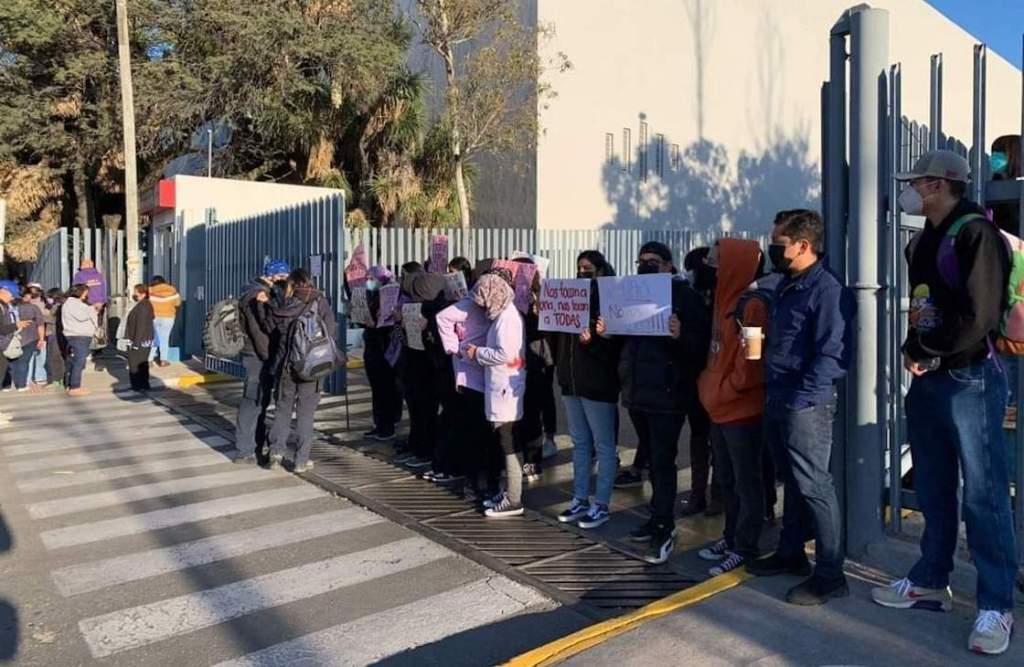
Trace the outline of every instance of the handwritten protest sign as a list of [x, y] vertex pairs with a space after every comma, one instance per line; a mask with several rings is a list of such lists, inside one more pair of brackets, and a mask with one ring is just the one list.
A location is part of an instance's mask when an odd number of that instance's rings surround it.
[[543, 331], [573, 333], [581, 333], [590, 326], [590, 309], [591, 281], [586, 279], [550, 279], [542, 281], [539, 300], [539, 329]]
[[449, 273], [444, 276], [445, 280], [445, 298], [450, 301], [457, 301], [468, 295], [468, 289], [464, 275], [461, 271], [454, 273]]
[[367, 296], [367, 291], [365, 285], [352, 287], [349, 314], [349, 319], [351, 323], [358, 324], [366, 324], [371, 320]]
[[394, 314], [399, 300], [400, 288], [399, 284], [390, 284], [380, 287], [380, 301], [377, 327], [384, 327], [395, 325]]
[[536, 265], [538, 274], [542, 280], [546, 278], [547, 274], [547, 270], [550, 264], [550, 260], [546, 257], [538, 255], [532, 255], [524, 251], [516, 250], [510, 255], [510, 259], [525, 258], [529, 259]]
[[669, 336], [668, 322], [672, 312], [672, 297], [671, 274], [648, 274], [644, 275], [597, 278], [600, 297], [600, 312], [609, 334], [643, 336]]
[[449, 241], [447, 236], [441, 235], [437, 235], [432, 238], [429, 266], [429, 271], [433, 273], [445, 273], [447, 270], [449, 250]]
[[421, 313], [422, 303], [409, 303], [402, 306], [402, 317], [404, 329], [408, 346], [412, 349], [421, 351], [425, 349], [422, 337], [422, 325], [423, 319]]
[[368, 270], [367, 263], [367, 256], [365, 248], [363, 244], [359, 244], [353, 251], [351, 259], [345, 270], [346, 281], [350, 287], [365, 285]]

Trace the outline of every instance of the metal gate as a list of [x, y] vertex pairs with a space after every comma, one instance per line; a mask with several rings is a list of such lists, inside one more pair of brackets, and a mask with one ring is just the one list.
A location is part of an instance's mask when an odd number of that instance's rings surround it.
[[[1024, 180], [990, 180], [985, 126], [987, 49], [981, 44], [974, 46], [971, 147], [943, 133], [943, 55], [932, 55], [928, 124], [919, 123], [902, 115], [902, 66], [887, 63], [888, 14], [862, 5], [843, 14], [832, 31], [830, 78], [822, 90], [824, 205], [832, 267], [858, 295], [858, 317], [855, 362], [846, 391], [847, 423], [838, 427], [840, 444], [833, 456], [833, 468], [843, 498], [847, 549], [854, 556], [864, 553], [868, 544], [881, 538], [883, 526], [894, 534], [904, 531], [902, 509], [918, 509], [914, 490], [904, 487], [904, 477], [912, 469], [903, 403], [912, 379], [903, 367], [902, 345], [907, 333], [910, 296], [904, 252], [910, 237], [924, 225], [924, 218], [903, 214], [897, 202], [901, 185], [894, 180], [895, 173], [908, 170], [924, 151], [940, 148], [954, 151], [969, 159], [973, 181], [968, 195], [981, 205], [1012, 203], [1024, 214]], [[1018, 536], [1024, 531], [1024, 425], [1007, 420], [1006, 435], [1012, 467], [1011, 490]], [[1010, 370], [1012, 404], [1007, 415], [1024, 414], [1024, 378], [1015, 359], [1004, 362]], [[1020, 134], [1024, 135], [1024, 99]], [[1024, 540], [1018, 540], [1018, 547], [1024, 555]]]
[[[342, 196], [333, 196], [248, 217], [226, 221], [218, 221], [214, 210], [209, 211], [205, 232], [205, 283], [198, 288], [199, 300], [208, 309], [222, 299], [240, 296], [245, 286], [262, 273], [265, 261], [270, 258], [285, 259], [293, 268], [304, 267], [309, 270], [317, 287], [329, 300], [337, 318], [340, 346], [346, 346], [343, 277], [345, 252], [344, 215], [345, 208]], [[208, 369], [241, 376], [245, 370], [237, 360], [216, 358], [206, 354], [204, 363]], [[341, 368], [326, 382], [326, 390], [334, 394], [344, 394], [346, 386], [345, 368]]]

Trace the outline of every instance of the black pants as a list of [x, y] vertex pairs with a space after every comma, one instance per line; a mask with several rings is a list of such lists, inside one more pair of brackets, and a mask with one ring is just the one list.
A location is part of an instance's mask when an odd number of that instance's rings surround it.
[[440, 414], [438, 418], [437, 439], [434, 455], [433, 471], [454, 475], [460, 474], [461, 463], [460, 459], [463, 453], [462, 439], [459, 433], [459, 421], [463, 418], [457, 402], [458, 395], [454, 385], [454, 373], [442, 368], [435, 375], [435, 387], [440, 403]]
[[236, 423], [236, 450], [240, 456], [248, 456], [259, 455], [258, 448], [262, 449], [267, 437], [266, 426], [266, 415], [273, 391], [273, 378], [267, 371], [267, 364], [256, 355], [246, 353], [240, 357], [246, 372]]
[[557, 403], [555, 397], [554, 386], [555, 366], [549, 366], [544, 368], [544, 373], [547, 378], [542, 390], [541, 398], [542, 402], [541, 406], [544, 435], [553, 438], [557, 431]]
[[47, 359], [48, 381], [52, 383], [55, 382], [63, 382], [65, 373], [65, 368], [64, 353], [60, 344], [57, 335], [47, 335]]
[[456, 446], [452, 454], [452, 459], [457, 462], [456, 471], [466, 476], [470, 486], [481, 491], [496, 491], [499, 456], [499, 447], [494, 437], [493, 427], [487, 420], [485, 414], [485, 401], [483, 393], [463, 387], [454, 397], [454, 404], [457, 428]]
[[[710, 441], [710, 419], [704, 409], [697, 402], [689, 413], [690, 425], [690, 440], [689, 445], [691, 472], [691, 494], [694, 499], [706, 499], [709, 476], [711, 480], [711, 499], [717, 501], [721, 499], [721, 492], [717, 476], [713, 474], [712, 457], [712, 449]], [[634, 411], [630, 409], [630, 417], [638, 436], [638, 444], [632, 467], [638, 471], [648, 467], [650, 463], [649, 445], [650, 435], [644, 420], [634, 415]]]
[[127, 362], [130, 384], [132, 389], [138, 391], [150, 391], [149, 355], [151, 350], [151, 346], [136, 346], [132, 345], [127, 351]]
[[677, 470], [676, 459], [678, 452], [678, 442], [685, 419], [685, 414], [669, 413], [656, 413], [639, 410], [632, 410], [631, 415], [641, 426], [648, 436], [650, 456], [650, 479], [653, 489], [651, 504], [652, 508], [652, 520], [657, 530], [664, 532], [670, 531], [674, 525], [674, 509], [677, 491]]
[[375, 428], [386, 433], [391, 433], [401, 418], [402, 400], [395, 371], [385, 356], [389, 337], [382, 337], [375, 332], [365, 336], [364, 363], [367, 376], [371, 389], [372, 413]]
[[320, 399], [320, 391], [319, 382], [297, 382], [286, 369], [281, 379], [278, 388], [278, 395], [275, 418], [270, 434], [271, 454], [283, 457], [286, 453], [288, 440], [291, 428], [291, 417], [294, 409], [296, 415], [296, 427], [297, 445], [294, 461], [295, 466], [303, 465], [309, 458], [312, 442], [314, 438], [314, 418]]
[[[0, 388], [4, 388], [6, 386], [9, 364], [9, 360], [0, 353]], [[13, 377], [12, 382], [13, 384]]]
[[410, 418], [409, 446], [411, 453], [420, 458], [433, 459], [437, 442], [438, 424], [439, 397], [435, 387], [434, 376], [435, 370], [426, 354], [416, 351], [406, 350], [403, 375], [405, 388], [405, 396]]
[[713, 424], [711, 430], [711, 439], [714, 450], [716, 469], [721, 486], [722, 500], [725, 512], [724, 538], [729, 547], [745, 558], [756, 558], [759, 552], [758, 546], [764, 519], [764, 491], [762, 483], [763, 451], [761, 425], [747, 426], [732, 426]]

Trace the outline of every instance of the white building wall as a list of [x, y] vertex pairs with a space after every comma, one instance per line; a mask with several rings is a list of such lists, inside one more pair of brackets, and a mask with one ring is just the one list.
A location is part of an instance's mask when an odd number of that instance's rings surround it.
[[[542, 129], [537, 158], [537, 226], [544, 228], [648, 227], [765, 229], [777, 209], [818, 204], [820, 188], [820, 89], [828, 74], [828, 30], [853, 0], [539, 0], [538, 21], [554, 26], [557, 36], [545, 46], [547, 57], [561, 50], [571, 59], [573, 70], [549, 77], [559, 96], [541, 114]], [[903, 63], [903, 113], [922, 122], [928, 121], [929, 55], [944, 52], [944, 131], [970, 144], [973, 47], [976, 40], [921, 0], [880, 0], [870, 4], [890, 11], [890, 60]], [[1020, 131], [1020, 72], [995, 53], [989, 52], [987, 138]], [[655, 176], [657, 165], [653, 149], [647, 162], [651, 174], [646, 181], [635, 178], [641, 120], [646, 122], [652, 148], [659, 134], [666, 138], [664, 177]], [[624, 127], [631, 131], [633, 175], [622, 170]], [[613, 161], [606, 161], [606, 133], [613, 133]], [[683, 157], [675, 170], [670, 164], [673, 144]]]

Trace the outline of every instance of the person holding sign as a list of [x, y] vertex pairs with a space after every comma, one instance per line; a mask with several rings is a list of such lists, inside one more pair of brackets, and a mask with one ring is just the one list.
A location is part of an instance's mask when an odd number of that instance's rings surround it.
[[763, 300], [749, 297], [748, 289], [761, 273], [764, 261], [757, 241], [724, 238], [713, 247], [705, 260], [709, 267], [717, 267], [718, 278], [713, 301], [712, 337], [707, 364], [698, 381], [700, 399], [711, 418], [711, 437], [717, 476], [720, 483], [725, 515], [724, 536], [699, 552], [701, 559], [718, 562], [709, 571], [709, 576], [718, 576], [738, 568], [758, 556], [758, 545], [763, 525], [765, 496], [762, 485], [762, 416], [764, 409], [764, 376], [761, 345], [768, 318], [768, 308]]
[[834, 383], [845, 375], [849, 364], [851, 324], [856, 307], [851, 294], [829, 270], [818, 254], [824, 238], [824, 223], [817, 212], [801, 209], [781, 212], [776, 216], [769, 253], [775, 271], [785, 276], [778, 287], [772, 313], [772, 330], [765, 349], [766, 405], [764, 420], [766, 438], [776, 454], [776, 462], [785, 482], [783, 526], [775, 554], [747, 564], [748, 572], [757, 576], [792, 575], [807, 576], [812, 571], [804, 550], [805, 539], [814, 534], [816, 559], [812, 576], [786, 593], [787, 603], [817, 606], [832, 598], [848, 596], [848, 586], [843, 570], [840, 506], [829, 467], [832, 451], [833, 422], [837, 405]]
[[[671, 315], [668, 322], [669, 336], [636, 335], [624, 337], [618, 368], [624, 407], [632, 411], [649, 435], [652, 494], [652, 513], [649, 521], [631, 533], [630, 540], [650, 545], [643, 559], [654, 564], [665, 562], [673, 551], [675, 530], [674, 513], [677, 488], [676, 459], [680, 434], [687, 415], [697, 397], [696, 380], [705, 363], [710, 335], [709, 324], [700, 296], [683, 280], [674, 277], [671, 283]], [[676, 274], [671, 249], [659, 242], [648, 242], [641, 247], [637, 263], [639, 274]]]
[[395, 425], [401, 420], [402, 406], [395, 370], [385, 357], [395, 327], [390, 313], [381, 311], [388, 308], [382, 297], [382, 291], [386, 288], [395, 289], [393, 273], [385, 267], [374, 266], [369, 269], [369, 274], [365, 285], [369, 316], [363, 336], [364, 342], [364, 364], [371, 391], [373, 428], [362, 435], [366, 438], [384, 442], [393, 440], [395, 436]]
[[[592, 250], [581, 253], [577, 260], [577, 282], [589, 283], [585, 316], [585, 329], [579, 333], [551, 333], [554, 346], [557, 377], [560, 386], [573, 448], [573, 502], [558, 517], [562, 523], [578, 522], [579, 528], [594, 529], [610, 520], [609, 507], [618, 464], [616, 455], [619, 385], [617, 365], [621, 340], [602, 337], [597, 332], [598, 295], [595, 278], [616, 275], [601, 253]], [[590, 499], [592, 469], [595, 451], [597, 458], [597, 480], [593, 504]]]
[[461, 354], [483, 366], [485, 387], [485, 411], [504, 456], [507, 486], [506, 491], [485, 502], [486, 516], [493, 518], [520, 516], [525, 512], [522, 504], [523, 454], [516, 449], [513, 427], [522, 417], [526, 379], [525, 364], [525, 340], [523, 319], [514, 303], [514, 292], [511, 285], [512, 278], [507, 270], [497, 269], [480, 277], [472, 292], [473, 301], [484, 310], [490, 323], [485, 346], [464, 345]]

